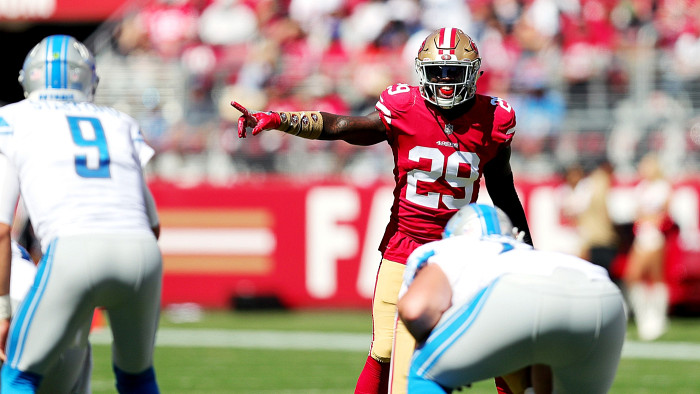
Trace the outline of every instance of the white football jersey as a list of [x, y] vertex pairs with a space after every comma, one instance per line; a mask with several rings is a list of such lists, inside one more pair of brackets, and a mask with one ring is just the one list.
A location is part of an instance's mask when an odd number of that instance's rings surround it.
[[19, 188], [36, 235], [41, 241], [43, 250], [56, 236], [109, 231], [150, 231], [146, 210], [142, 167], [155, 153], [145, 142], [136, 121], [129, 116], [114, 109], [85, 102], [72, 102], [23, 100], [0, 108], [0, 152], [8, 158], [19, 181]]
[[420, 267], [427, 263], [437, 264], [444, 272], [450, 282], [453, 292], [452, 301], [453, 305], [469, 301], [480, 291], [485, 288], [502, 275], [513, 273], [547, 276], [551, 275], [558, 268], [567, 268], [579, 271], [592, 280], [610, 280], [607, 271], [603, 268], [575, 256], [562, 253], [536, 250], [529, 245], [504, 236], [491, 236], [480, 239], [470, 236], [456, 236], [425, 244], [418, 248], [410, 255], [404, 275], [404, 283], [401, 292], [401, 296], [413, 280]]

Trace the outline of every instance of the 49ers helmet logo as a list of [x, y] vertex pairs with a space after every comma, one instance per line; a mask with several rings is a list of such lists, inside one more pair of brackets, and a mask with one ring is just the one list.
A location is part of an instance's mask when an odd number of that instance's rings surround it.
[[478, 57], [479, 55], [479, 51], [476, 44], [473, 40], [470, 39], [469, 42], [469, 44], [471, 48], [476, 54]]
[[426, 46], [427, 39], [428, 38], [424, 39], [422, 43], [418, 52], [418, 56], [420, 56], [420, 53], [425, 50], [428, 50], [424, 47]]

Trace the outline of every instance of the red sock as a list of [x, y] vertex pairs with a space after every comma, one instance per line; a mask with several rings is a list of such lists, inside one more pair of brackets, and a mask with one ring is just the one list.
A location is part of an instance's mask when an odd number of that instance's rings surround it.
[[358, 379], [354, 394], [386, 394], [388, 391], [388, 386], [390, 367], [390, 363], [381, 363], [370, 356], [368, 356], [364, 367]]
[[501, 377], [496, 377], [494, 379], [498, 394], [513, 394], [505, 380]]

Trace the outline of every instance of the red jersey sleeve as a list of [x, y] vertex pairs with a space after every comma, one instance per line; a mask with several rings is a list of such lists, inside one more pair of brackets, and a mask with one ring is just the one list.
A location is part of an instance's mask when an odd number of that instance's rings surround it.
[[416, 103], [415, 91], [409, 84], [399, 83], [388, 87], [381, 93], [378, 101], [375, 106], [376, 110], [381, 114], [381, 118], [386, 128], [389, 141], [396, 139], [394, 132], [397, 128], [392, 126], [392, 122], [400, 121], [406, 118], [406, 113], [412, 109]]
[[491, 104], [495, 107], [493, 112], [494, 116], [492, 138], [495, 142], [499, 142], [508, 145], [510, 144], [515, 133], [516, 123], [516, 117], [514, 108], [505, 100], [497, 97], [491, 97]]

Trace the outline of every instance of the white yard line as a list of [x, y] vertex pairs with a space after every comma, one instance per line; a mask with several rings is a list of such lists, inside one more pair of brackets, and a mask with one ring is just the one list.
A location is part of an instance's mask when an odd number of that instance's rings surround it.
[[[371, 337], [367, 334], [314, 332], [253, 330], [196, 329], [162, 328], [158, 330], [157, 341], [157, 346], [166, 347], [205, 347], [228, 348], [257, 348], [291, 350], [325, 350], [348, 351], [367, 351]], [[626, 341], [623, 347], [622, 357], [629, 359], [655, 359], [700, 361], [700, 343], [674, 342], [650, 342]], [[94, 344], [111, 344], [111, 332], [106, 328], [91, 333], [90, 338]]]
[[[205, 347], [228, 348], [260, 348], [290, 350], [334, 350], [349, 351], [368, 350], [370, 338], [369, 334], [337, 333], [298, 331], [236, 330], [214, 329], [195, 329], [161, 328], [158, 332], [156, 340], [157, 346], [170, 347]], [[111, 343], [111, 332], [107, 329], [102, 329], [91, 333], [90, 340], [96, 344], [106, 344]]]
[[632, 359], [648, 359], [671, 360], [681, 360], [696, 361], [700, 360], [700, 344], [696, 343], [682, 342], [649, 342], [627, 341], [623, 347], [622, 357]]

